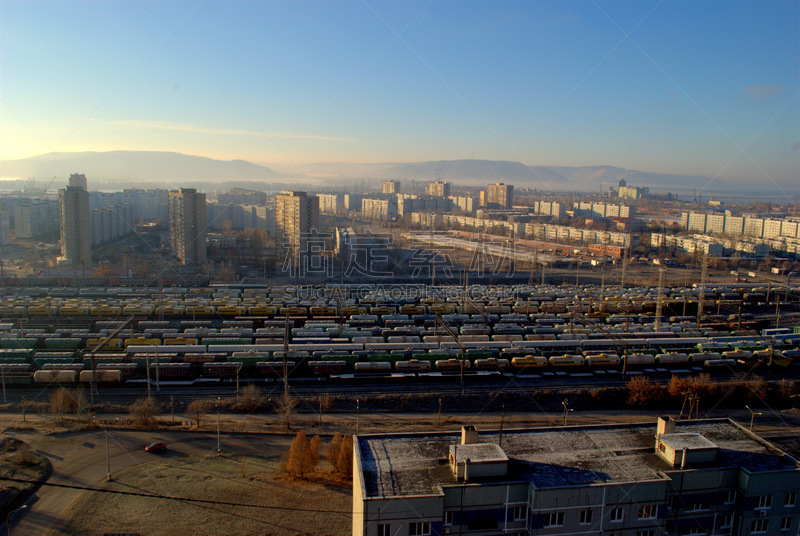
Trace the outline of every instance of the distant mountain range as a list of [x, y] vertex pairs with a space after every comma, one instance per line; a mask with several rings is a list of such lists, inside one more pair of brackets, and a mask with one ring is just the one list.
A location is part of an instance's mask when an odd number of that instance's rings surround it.
[[[50, 183], [49, 191], [63, 187], [71, 173], [86, 174], [91, 189], [119, 189], [123, 187], [165, 187], [192, 186], [207, 190], [223, 190], [235, 186], [269, 190], [297, 187], [332, 189], [366, 179], [406, 179], [426, 182], [438, 177], [458, 185], [478, 186], [496, 182], [505, 182], [520, 187], [562, 191], [598, 191], [616, 185], [621, 178], [633, 186], [646, 186], [658, 191], [684, 191], [704, 185], [710, 180], [704, 177], [652, 173], [609, 166], [585, 166], [579, 167], [533, 166], [511, 161], [471, 160], [453, 160], [401, 163], [314, 163], [287, 170], [275, 169], [241, 160], [226, 161], [171, 152], [143, 151], [113, 151], [105, 152], [52, 153], [25, 159], [0, 161], [0, 178], [17, 178], [20, 186], [29, 178], [34, 178], [40, 188]], [[717, 178], [711, 189], [740, 187], [745, 185]]]

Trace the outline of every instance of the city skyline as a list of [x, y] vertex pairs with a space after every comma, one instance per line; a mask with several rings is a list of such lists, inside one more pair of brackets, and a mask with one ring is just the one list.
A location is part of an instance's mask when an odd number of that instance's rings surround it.
[[798, 2], [705, 2], [367, 3], [19, 2], [2, 3], [2, 122], [0, 159], [20, 159], [51, 152], [130, 150], [172, 151], [298, 169], [312, 162], [404, 162], [474, 158], [558, 166], [609, 165], [655, 172], [726, 178], [753, 178], [769, 190], [798, 188]]

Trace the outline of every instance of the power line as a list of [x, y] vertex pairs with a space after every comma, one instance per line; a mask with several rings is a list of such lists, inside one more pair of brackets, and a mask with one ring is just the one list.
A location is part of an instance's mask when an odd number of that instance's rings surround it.
[[256, 508], [268, 510], [275, 510], [305, 512], [322, 513], [335, 513], [348, 517], [352, 517], [352, 511], [327, 510], [308, 508], [291, 507], [251, 504], [203, 499], [171, 496], [138, 492], [105, 489], [101, 488], [43, 482], [0, 476], [0, 481], [47, 486], [84, 491], [89, 491], [122, 495], [187, 502], [227, 506]]

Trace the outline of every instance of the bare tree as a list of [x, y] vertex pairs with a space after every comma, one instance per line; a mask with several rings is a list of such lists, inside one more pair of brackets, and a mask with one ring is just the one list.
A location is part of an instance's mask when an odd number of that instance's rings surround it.
[[240, 410], [249, 411], [253, 411], [261, 407], [264, 402], [264, 397], [260, 389], [255, 385], [251, 384], [244, 387], [238, 406]]
[[287, 431], [291, 430], [291, 415], [298, 403], [297, 399], [288, 394], [287, 394], [278, 399], [276, 406], [277, 412], [285, 417], [285, 426]]
[[75, 403], [74, 395], [65, 388], [61, 387], [50, 395], [49, 406], [49, 414], [58, 422], [62, 422], [65, 416], [69, 413], [74, 412], [76, 404]]
[[326, 393], [318, 397], [319, 411], [319, 425], [322, 425], [323, 419], [323, 412], [326, 412], [331, 409], [332, 401], [330, 393]]
[[187, 412], [189, 415], [196, 423], [197, 428], [201, 428], [201, 422], [204, 416], [210, 412], [213, 406], [211, 402], [206, 400], [197, 399], [192, 401], [187, 408]]
[[155, 423], [155, 417], [159, 415], [160, 411], [160, 408], [156, 402], [151, 398], [143, 398], [135, 401], [129, 408], [129, 413], [132, 419], [138, 424], [142, 426], [148, 426]]

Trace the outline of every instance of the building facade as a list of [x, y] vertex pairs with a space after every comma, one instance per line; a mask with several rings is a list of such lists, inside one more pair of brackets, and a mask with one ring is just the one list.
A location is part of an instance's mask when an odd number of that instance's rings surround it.
[[496, 184], [491, 184], [487, 186], [487, 198], [486, 200], [488, 205], [498, 205], [507, 208], [511, 208], [513, 204], [513, 185], [506, 185], [503, 183], [498, 183]]
[[426, 194], [431, 196], [446, 197], [450, 197], [450, 184], [445, 181], [440, 181], [428, 182], [426, 189]]
[[181, 188], [179, 191], [169, 191], [169, 211], [170, 247], [177, 258], [185, 265], [199, 265], [205, 263], [206, 259], [207, 214], [206, 205], [206, 197], [204, 193], [198, 193], [194, 188]]
[[396, 194], [401, 193], [400, 185], [400, 181], [396, 180], [384, 180], [382, 183], [382, 189], [381, 194]]
[[65, 189], [59, 190], [59, 200], [61, 221], [60, 230], [61, 257], [57, 260], [63, 264], [69, 264], [75, 267], [85, 268], [92, 264], [91, 249], [91, 237], [89, 199], [86, 176], [81, 174], [72, 174]]
[[319, 231], [319, 199], [315, 196], [310, 196], [304, 191], [285, 191], [276, 195], [275, 212], [276, 244], [284, 259], [284, 266], [300, 266], [304, 257], [309, 253], [308, 240], [311, 234]]
[[619, 535], [623, 536], [797, 534], [800, 517], [800, 464], [793, 458], [732, 421], [723, 419], [684, 421], [660, 418], [656, 426], [649, 424], [557, 427], [482, 433], [465, 426], [460, 435], [447, 433], [393, 434], [358, 436], [354, 450], [353, 507], [352, 536], [437, 536], [450, 534], [527, 536], [534, 535]]

